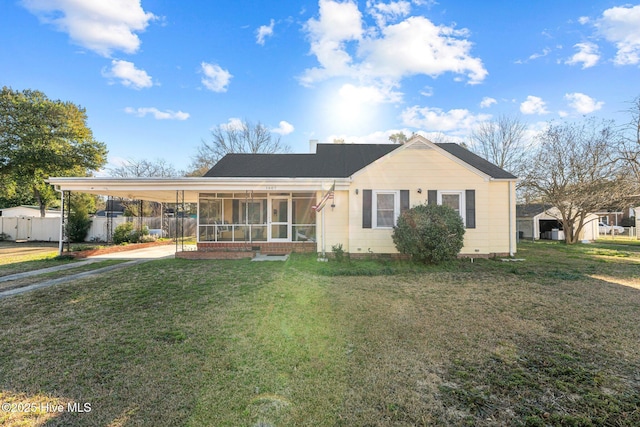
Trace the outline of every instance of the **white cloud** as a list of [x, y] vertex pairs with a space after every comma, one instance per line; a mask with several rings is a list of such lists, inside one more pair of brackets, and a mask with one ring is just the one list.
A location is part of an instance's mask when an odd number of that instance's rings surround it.
[[[241, 130], [243, 127], [243, 121], [239, 118], [230, 118], [226, 124], [221, 124], [220, 127], [224, 130]], [[211, 130], [215, 129], [217, 127], [212, 127]]]
[[542, 52], [540, 53], [535, 53], [529, 56], [528, 60], [534, 60], [543, 57], [547, 56], [550, 52], [551, 54], [551, 49], [549, 48], [544, 48]]
[[175, 112], [171, 110], [160, 111], [160, 110], [154, 107], [144, 107], [135, 109], [131, 107], [125, 108], [125, 112], [139, 117], [144, 117], [148, 114], [150, 114], [157, 120], [180, 120], [182, 121], [187, 119], [191, 116], [187, 113], [180, 111]]
[[491, 105], [496, 104], [497, 104], [497, 100], [491, 97], [484, 97], [481, 102], [480, 105], [481, 108], [489, 108]]
[[567, 93], [564, 98], [569, 102], [569, 106], [577, 112], [581, 114], [589, 114], [593, 112], [601, 109], [604, 104], [604, 102], [596, 100], [582, 93]]
[[370, 85], [372, 86], [361, 85], [363, 86], [357, 86], [350, 84], [344, 84], [338, 92], [341, 98], [341, 102], [351, 104], [379, 104], [387, 102], [399, 102], [402, 97], [401, 93], [393, 91], [393, 87], [389, 86], [385, 87]]
[[573, 65], [582, 64], [582, 69], [589, 68], [596, 65], [600, 58], [598, 46], [596, 44], [589, 42], [585, 42], [583, 43], [579, 43], [573, 46], [578, 49], [578, 52], [573, 55], [570, 59], [565, 62], [566, 64]]
[[150, 88], [153, 84], [152, 78], [144, 70], [138, 69], [135, 66], [132, 62], [121, 60], [112, 60], [112, 65], [110, 71], [103, 70], [102, 74], [105, 77], [113, 79], [118, 79], [122, 85], [136, 89]]
[[421, 92], [420, 93], [422, 96], [429, 97], [433, 96], [434, 92], [434, 91], [433, 87], [429, 86], [425, 86]]
[[202, 84], [208, 89], [214, 92], [226, 92], [231, 79], [233, 76], [226, 70], [222, 69], [219, 65], [202, 62], [201, 65], [201, 72], [205, 75], [201, 80]]
[[350, 1], [339, 3], [329, 0], [319, 0], [320, 15], [318, 19], [312, 18], [303, 26], [309, 37], [311, 53], [315, 55], [321, 67], [317, 68], [307, 69], [300, 80], [304, 85], [310, 85], [318, 81], [335, 76], [351, 75], [353, 71], [351, 67], [352, 58], [346, 50], [345, 43], [349, 41], [360, 40], [363, 34], [362, 21], [362, 16], [356, 4]]
[[413, 106], [404, 110], [401, 115], [403, 124], [410, 127], [423, 129], [432, 132], [466, 132], [472, 128], [477, 123], [490, 119], [492, 115], [484, 114], [474, 115], [469, 110], [463, 109], [453, 109], [446, 112], [438, 108]]
[[271, 130], [271, 132], [276, 133], [282, 135], [286, 135], [291, 134], [294, 130], [294, 126], [291, 124], [285, 121], [280, 121], [279, 126], [280, 127]]
[[528, 96], [526, 101], [522, 102], [520, 106], [520, 111], [524, 114], [529, 115], [536, 114], [541, 115], [550, 113], [546, 108], [546, 104], [540, 97], [532, 96]]
[[341, 3], [331, 0], [319, 0], [319, 17], [308, 20], [304, 27], [310, 43], [310, 50], [319, 63], [318, 67], [307, 69], [299, 79], [302, 84], [308, 86], [333, 77], [345, 77], [354, 79], [367, 86], [398, 87], [403, 78], [418, 75], [427, 75], [434, 78], [449, 72], [465, 77], [470, 84], [481, 83], [488, 74], [480, 59], [470, 55], [472, 43], [467, 40], [469, 34], [467, 30], [444, 26], [438, 26], [423, 16], [412, 16], [392, 25], [386, 25], [387, 19], [403, 19], [409, 12], [409, 4], [405, 0], [386, 4], [369, 1], [367, 5], [369, 12], [385, 17], [377, 20], [377, 26], [367, 27], [356, 2], [349, 0]]
[[368, 13], [373, 16], [380, 27], [385, 26], [388, 21], [395, 21], [408, 15], [411, 10], [411, 4], [407, 1], [400, 1], [387, 3], [368, 1], [367, 2]]
[[74, 0], [21, 0], [24, 7], [39, 18], [43, 22], [52, 24], [60, 31], [67, 33], [73, 42], [104, 56], [110, 56], [112, 51], [117, 50], [129, 53], [134, 53], [139, 49], [140, 43], [137, 33], [144, 31], [151, 20], [156, 18], [152, 13], [144, 11], [139, 0], [84, 1]]
[[466, 75], [470, 84], [480, 83], [488, 73], [479, 58], [473, 58], [469, 54], [472, 44], [464, 38], [468, 36], [468, 30], [458, 30], [452, 27], [437, 26], [424, 17], [415, 16], [407, 19], [398, 24], [388, 26], [383, 29], [381, 37], [377, 38], [367, 38], [360, 43], [359, 54], [365, 58], [360, 67], [360, 71], [375, 77], [390, 78], [398, 79], [404, 77], [421, 74], [436, 77], [447, 72], [452, 72], [459, 75]]
[[274, 25], [275, 27], [275, 22], [272, 18], [270, 21], [270, 25], [264, 25], [260, 26], [256, 32], [256, 43], [260, 45], [264, 45], [265, 43], [265, 39], [273, 35]]
[[621, 6], [608, 9], [604, 11], [602, 17], [596, 20], [594, 24], [600, 34], [604, 36], [607, 41], [615, 44], [618, 50], [614, 62], [618, 65], [632, 65], [640, 63], [640, 5], [634, 6]]

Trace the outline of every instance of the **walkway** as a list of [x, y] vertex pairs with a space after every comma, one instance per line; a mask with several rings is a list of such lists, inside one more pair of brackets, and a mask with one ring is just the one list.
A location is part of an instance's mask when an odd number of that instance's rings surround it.
[[15, 280], [78, 267], [109, 259], [130, 260], [130, 261], [92, 270], [28, 285], [21, 287], [0, 291], [0, 299], [42, 288], [83, 278], [135, 265], [149, 261], [158, 259], [173, 258], [175, 255], [175, 246], [159, 246], [148, 248], [140, 249], [90, 257], [86, 260], [64, 265], [6, 276], [0, 278], [0, 282]]

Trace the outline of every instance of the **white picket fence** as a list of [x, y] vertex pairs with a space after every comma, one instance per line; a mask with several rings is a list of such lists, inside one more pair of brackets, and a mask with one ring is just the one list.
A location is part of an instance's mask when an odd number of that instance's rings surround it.
[[[6, 240], [25, 241], [37, 241], [58, 242], [60, 235], [60, 218], [20, 217], [0, 217], [0, 233], [4, 233]], [[85, 240], [89, 242], [94, 241], [99, 241], [103, 242], [107, 240], [109, 219], [104, 217], [93, 217], [91, 227]], [[178, 219], [178, 221], [183, 221], [185, 236], [195, 236], [196, 222], [195, 218], [185, 218], [184, 220]], [[142, 224], [153, 230], [157, 230], [162, 229], [162, 219], [158, 217], [153, 218], [142, 218]], [[113, 229], [124, 222], [131, 221], [137, 226], [139, 218], [116, 217], [111, 220]], [[174, 237], [176, 225], [174, 219], [170, 219], [167, 223], [169, 228], [164, 230], [166, 237]]]

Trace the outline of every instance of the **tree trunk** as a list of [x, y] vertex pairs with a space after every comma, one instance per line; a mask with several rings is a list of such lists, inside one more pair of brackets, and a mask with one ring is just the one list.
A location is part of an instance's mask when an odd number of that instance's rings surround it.
[[34, 195], [39, 205], [41, 219], [42, 217], [43, 219], [46, 215], [46, 206], [36, 185], [33, 187], [34, 193]]

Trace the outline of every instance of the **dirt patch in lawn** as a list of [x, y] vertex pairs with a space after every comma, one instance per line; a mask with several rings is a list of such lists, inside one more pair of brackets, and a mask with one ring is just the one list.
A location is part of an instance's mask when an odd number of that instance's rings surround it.
[[49, 242], [25, 242], [21, 243], [2, 241], [0, 244], [0, 258], [7, 258], [28, 255], [37, 255], [55, 253], [58, 247], [58, 242], [51, 243]]

